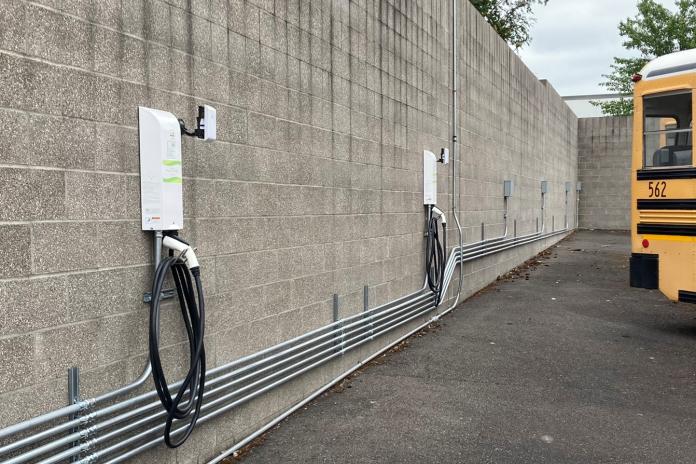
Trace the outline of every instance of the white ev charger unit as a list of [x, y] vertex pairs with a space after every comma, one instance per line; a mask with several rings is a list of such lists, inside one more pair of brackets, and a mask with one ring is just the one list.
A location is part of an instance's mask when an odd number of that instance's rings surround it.
[[[142, 230], [155, 232], [155, 259], [156, 269], [153, 281], [150, 303], [149, 356], [153, 379], [159, 399], [167, 414], [164, 429], [164, 441], [171, 449], [182, 445], [193, 431], [201, 411], [205, 384], [206, 367], [204, 343], [205, 304], [199, 264], [193, 248], [178, 236], [178, 230], [183, 228], [182, 158], [181, 135], [189, 135], [211, 141], [216, 139], [216, 113], [214, 107], [200, 106], [196, 129], [192, 131], [186, 129], [184, 121], [167, 112], [139, 106]], [[174, 396], [167, 382], [160, 356], [160, 308], [166, 277], [171, 271], [189, 341], [190, 360], [188, 372]], [[174, 420], [180, 421], [187, 420], [189, 424], [173, 429]], [[160, 260], [162, 246], [169, 250], [169, 255]]]
[[[446, 148], [441, 151], [441, 156], [439, 161], [435, 154], [427, 150], [423, 151], [423, 180], [424, 204], [426, 208], [427, 222], [426, 261], [426, 276], [429, 287], [436, 294], [436, 306], [441, 300], [446, 262], [445, 258], [446, 248], [446, 215], [436, 206], [437, 198], [437, 162], [445, 164], [449, 161], [449, 153]], [[442, 228], [442, 242], [440, 238], [440, 224]]]
[[424, 205], [435, 205], [437, 201], [437, 159], [435, 154], [427, 150], [423, 151], [423, 179], [424, 185], [423, 189], [424, 199]]
[[181, 131], [180, 124], [176, 117], [170, 113], [154, 109], [139, 107], [139, 132], [141, 180], [141, 195], [142, 229], [148, 231], [178, 230], [183, 228], [182, 160], [181, 149]]

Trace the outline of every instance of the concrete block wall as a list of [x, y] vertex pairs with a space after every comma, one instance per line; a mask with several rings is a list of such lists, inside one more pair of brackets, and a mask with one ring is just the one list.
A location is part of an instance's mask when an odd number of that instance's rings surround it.
[[[218, 109], [218, 141], [210, 144], [184, 139], [185, 237], [198, 246], [207, 297], [207, 350], [210, 366], [219, 365], [331, 322], [333, 293], [339, 294], [341, 317], [362, 310], [362, 286], [368, 285], [373, 306], [417, 290], [423, 282], [422, 150], [448, 146], [450, 135], [450, 1], [346, 0], [0, 0], [0, 121], [6, 133], [0, 140], [0, 233], [7, 239], [0, 251], [0, 375], [1, 427], [66, 404], [66, 369], [81, 367], [83, 397], [90, 397], [130, 382], [140, 374], [147, 358], [147, 306], [141, 302], [152, 274], [152, 236], [140, 231], [137, 105], [168, 110], [192, 124], [197, 104], [209, 103]], [[483, 222], [487, 237], [503, 233], [502, 180], [513, 179], [516, 191], [509, 205], [510, 235], [516, 220], [518, 234], [534, 232], [540, 213], [540, 179], [549, 180], [545, 229], [560, 228], [566, 211], [564, 184], [576, 179], [578, 125], [574, 115], [548, 83], [540, 82], [466, 1], [460, 9], [460, 124], [462, 162], [457, 177], [465, 242], [479, 240]], [[176, 452], [157, 448], [134, 462], [203, 463], [383, 344], [383, 339], [207, 424]], [[465, 297], [552, 243], [560, 236], [464, 265]], [[185, 334], [171, 302], [164, 315], [164, 357], [172, 378], [181, 373], [185, 358]], [[449, 209], [452, 176], [448, 166], [439, 173], [439, 203]]]
[[583, 118], [578, 120], [578, 178], [582, 183], [579, 207], [579, 224], [581, 228], [630, 230], [630, 179], [632, 148], [632, 121], [630, 117], [598, 117], [596, 118]]

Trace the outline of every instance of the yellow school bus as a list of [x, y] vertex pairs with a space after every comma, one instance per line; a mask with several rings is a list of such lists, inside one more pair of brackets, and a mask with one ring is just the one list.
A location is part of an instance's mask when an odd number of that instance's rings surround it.
[[658, 289], [672, 300], [696, 303], [696, 171], [692, 151], [692, 117], [694, 110], [693, 91], [696, 87], [696, 49], [666, 55], [651, 61], [635, 76], [632, 163], [632, 215], [631, 219], [632, 251], [630, 262], [630, 282], [633, 287]]

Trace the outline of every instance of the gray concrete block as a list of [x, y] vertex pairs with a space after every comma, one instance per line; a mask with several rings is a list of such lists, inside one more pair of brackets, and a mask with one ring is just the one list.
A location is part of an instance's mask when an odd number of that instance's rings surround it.
[[[65, 381], [62, 377], [60, 380], [51, 379], [47, 381], [42, 380], [38, 383], [34, 384], [23, 389], [9, 391], [5, 390], [0, 398], [5, 404], [3, 411], [4, 413], [0, 421], [0, 426], [4, 427], [29, 418], [66, 405], [65, 398]], [[43, 401], [36, 401], [39, 397]]]
[[93, 150], [95, 158], [95, 166], [97, 170], [130, 173], [139, 173], [139, 142], [137, 129], [104, 124], [96, 124], [95, 130]]
[[248, 137], [248, 119], [246, 110], [229, 106], [217, 106], [218, 111], [217, 115], [219, 124], [218, 129], [218, 139], [235, 143], [242, 144], [247, 143]]
[[249, 112], [248, 117], [248, 136], [249, 144], [253, 146], [275, 148], [275, 140], [276, 118], [256, 113]]
[[212, 59], [212, 31], [210, 22], [203, 18], [193, 15], [191, 21], [192, 47], [192, 52], [194, 56], [204, 58], [208, 60]]
[[229, 0], [228, 5], [228, 14], [227, 23], [230, 30], [242, 35], [246, 35], [246, 25], [245, 2], [242, 0]]
[[120, 23], [122, 12], [120, 0], [104, 0], [106, 1], [92, 2], [92, 19], [95, 23], [109, 27], [114, 29], [118, 29]]
[[20, 0], [9, 0], [0, 4], [0, 48], [7, 50], [21, 53], [25, 52], [27, 42], [24, 40], [27, 32], [26, 17], [26, 4]]
[[0, 252], [0, 260], [5, 264], [0, 272], [0, 278], [16, 278], [26, 276], [31, 273], [31, 242], [30, 229], [28, 225], [4, 225], [0, 227], [0, 232], [5, 239], [11, 246], [4, 247]]
[[1, 283], [4, 299], [1, 304], [5, 307], [1, 312], [5, 313], [5, 324], [0, 330], [0, 334], [5, 335], [22, 334], [31, 332], [35, 330], [64, 324], [67, 320], [68, 316], [66, 285], [66, 278], [62, 276], [45, 278], [5, 281]]
[[89, 369], [97, 367], [99, 361], [98, 324], [95, 320], [82, 323], [63, 326], [36, 333], [36, 361], [35, 368], [36, 375], [44, 378], [63, 377], [70, 367], [78, 366], [83, 369]]
[[145, 19], [144, 22], [144, 35], [147, 40], [169, 46], [171, 43], [171, 38], [170, 34], [171, 28], [170, 10], [173, 10], [167, 2], [160, 0], [146, 0], [143, 7]]
[[93, 319], [125, 312], [143, 310], [143, 293], [150, 291], [150, 283], [153, 270], [150, 266], [141, 266], [141, 267], [84, 272], [67, 275], [67, 301], [68, 315], [70, 322], [74, 322]]
[[145, 37], [146, 7], [147, 3], [140, 0], [122, 0], [122, 13], [121, 30], [126, 33], [135, 35], [139, 37]]
[[30, 114], [23, 136], [26, 140], [26, 155], [34, 166], [56, 167], [74, 169], [94, 169], [95, 165], [94, 145], [95, 139], [95, 124], [82, 119], [64, 118]]
[[56, 62], [91, 70], [93, 59], [93, 51], [90, 38], [93, 26], [87, 23], [61, 13], [52, 11], [32, 4], [26, 9], [27, 19], [27, 53], [34, 56]]
[[97, 267], [97, 250], [100, 245], [98, 236], [99, 224], [87, 222], [72, 222], [64, 223], [51, 222], [47, 223], [39, 223], [32, 225], [32, 248], [34, 256], [33, 265], [33, 273], [40, 274], [72, 270], [93, 268]]
[[[124, 79], [141, 84], [146, 83], [147, 70], [146, 67], [147, 49], [148, 45], [142, 40], [125, 36], [120, 36], [121, 48], [121, 54], [120, 58], [121, 68], [120, 76]], [[158, 38], [164, 40], [160, 34]]]
[[192, 44], [193, 38], [191, 33], [193, 16], [183, 9], [175, 8], [171, 8], [170, 12], [171, 30], [171, 44], [173, 48], [190, 53], [192, 50]]
[[255, 41], [260, 41], [260, 12], [259, 8], [249, 3], [245, 3], [244, 8], [244, 35], [249, 38]]
[[28, 148], [31, 139], [24, 136], [29, 129], [29, 114], [18, 111], [1, 109], [0, 112], [0, 125], [6, 128], [6, 136], [0, 139], [0, 162], [8, 164], [31, 164], [30, 150]]
[[35, 383], [37, 379], [34, 376], [33, 368], [34, 350], [34, 335], [24, 335], [0, 339], [0, 352], [3, 353], [3, 361], [0, 365], [0, 389], [5, 392], [23, 388]]
[[31, 169], [23, 169], [5, 168], [0, 171], [0, 183], [4, 186], [0, 191], [0, 220], [7, 221], [42, 220], [63, 218], [65, 211], [65, 198], [64, 173], [59, 171], [47, 171]]
[[118, 174], [100, 174], [81, 172], [65, 172], [65, 198], [66, 218], [75, 220], [94, 219], [118, 219], [126, 217], [126, 203], [122, 200], [126, 198], [125, 185], [125, 176]]

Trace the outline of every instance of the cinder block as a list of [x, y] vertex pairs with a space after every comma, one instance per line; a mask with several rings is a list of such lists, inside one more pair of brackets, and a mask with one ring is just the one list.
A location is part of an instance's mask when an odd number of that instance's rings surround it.
[[0, 232], [8, 244], [12, 244], [12, 246], [7, 246], [0, 249], [0, 259], [4, 264], [0, 270], [0, 278], [16, 278], [29, 275], [31, 272], [31, 248], [30, 229], [28, 225], [1, 225]]
[[5, 313], [5, 324], [0, 330], [2, 335], [28, 333], [34, 330], [63, 324], [67, 321], [68, 315], [66, 287], [66, 280], [65, 276], [5, 281], [0, 284], [5, 299], [0, 304], [5, 307], [0, 312]]
[[82, 119], [64, 118], [31, 114], [29, 118], [26, 131], [22, 136], [25, 140], [27, 152], [25, 156], [30, 159], [33, 165], [38, 166], [56, 167], [78, 169], [94, 169], [95, 165], [94, 145], [95, 139], [95, 124]]
[[192, 41], [192, 49], [194, 56], [210, 60], [212, 57], [212, 34], [211, 25], [208, 20], [195, 15], [191, 18], [192, 29], [191, 27]]
[[[47, 381], [41, 378], [41, 383], [31, 385], [23, 389], [10, 391], [4, 390], [0, 398], [5, 404], [2, 417], [0, 419], [0, 426], [5, 427], [60, 407], [65, 406], [65, 382], [64, 378], [58, 379], [51, 379]], [[32, 359], [24, 359], [19, 362], [27, 362], [32, 363]], [[41, 397], [41, 401], [36, 400]], [[34, 378], [40, 379], [38, 376]]]
[[122, 12], [121, 9], [121, 0], [104, 0], [97, 2], [90, 2], [93, 9], [93, 19], [95, 23], [103, 25], [115, 29], [119, 27]]
[[70, 322], [89, 320], [120, 313], [139, 310], [143, 308], [143, 294], [150, 290], [150, 284], [153, 270], [150, 266], [84, 272], [67, 275], [67, 304]]
[[[121, 67], [120, 77], [129, 81], [141, 84], [145, 84], [147, 75], [146, 62], [146, 50], [148, 45], [142, 40], [125, 36], [120, 36], [121, 55], [120, 59]], [[168, 27], [166, 35], [159, 35], [158, 39], [163, 40], [165, 44], [168, 44]], [[153, 33], [151, 30], [149, 33]]]
[[43, 378], [60, 377], [64, 376], [68, 368], [78, 366], [82, 369], [89, 369], [97, 367], [99, 362], [98, 321], [89, 321], [87, 322], [63, 326], [36, 333], [36, 375]]
[[275, 147], [275, 139], [276, 119], [272, 117], [250, 112], [248, 115], [248, 136], [249, 144], [253, 146], [273, 148]]
[[260, 41], [260, 15], [259, 8], [249, 3], [244, 3], [244, 15], [245, 27], [244, 34], [249, 38], [255, 41]]
[[5, 338], [0, 339], [0, 350], [3, 354], [3, 361], [0, 365], [0, 390], [6, 392], [26, 387], [36, 382], [33, 371], [34, 351], [34, 335], [22, 335], [13, 337]]
[[171, 8], [170, 12], [171, 24], [171, 46], [179, 50], [189, 53], [192, 51], [193, 47], [192, 43], [193, 39], [192, 35], [190, 33], [192, 26], [192, 15], [187, 12], [186, 10], [177, 8]]
[[58, 12], [53, 11], [34, 5], [27, 7], [27, 53], [50, 61], [91, 70], [93, 59], [92, 40], [90, 40], [93, 25]]
[[96, 124], [94, 139], [94, 144], [92, 150], [96, 159], [95, 166], [97, 170], [130, 173], [139, 173], [139, 142], [137, 129], [128, 127], [123, 127], [106, 124]]
[[52, 222], [48, 223], [39, 223], [32, 225], [32, 248], [35, 258], [33, 264], [33, 271], [37, 274], [49, 273], [72, 270], [93, 268], [97, 266], [97, 260], [96, 253], [99, 246], [98, 223], [73, 222], [59, 223]]
[[168, 3], [161, 0], [146, 0], [144, 3], [145, 14], [144, 31], [146, 40], [157, 42], [169, 46], [171, 42], [170, 32], [171, 26], [170, 10], [173, 10]]
[[79, 220], [90, 219], [120, 219], [126, 217], [126, 205], [125, 176], [120, 174], [102, 174], [70, 171], [65, 173], [66, 205], [66, 218]]
[[123, 32], [141, 37], [145, 37], [146, 7], [146, 3], [141, 0], [122, 0], [122, 18], [121, 27]]
[[24, 135], [30, 130], [29, 121], [29, 114], [20, 111], [0, 109], [0, 126], [5, 127], [5, 137], [0, 138], [0, 162], [10, 164], [31, 164], [31, 152], [29, 148], [29, 144], [32, 140]]
[[6, 221], [44, 220], [63, 218], [65, 211], [65, 200], [64, 196], [65, 188], [64, 173], [59, 171], [47, 171], [32, 169], [23, 169], [5, 168], [0, 171], [0, 183], [3, 187], [0, 191], [0, 220]]
[[20, 52], [25, 52], [26, 44], [25, 38], [27, 30], [26, 19], [26, 4], [20, 0], [9, 0], [0, 4], [0, 48], [11, 51]]

